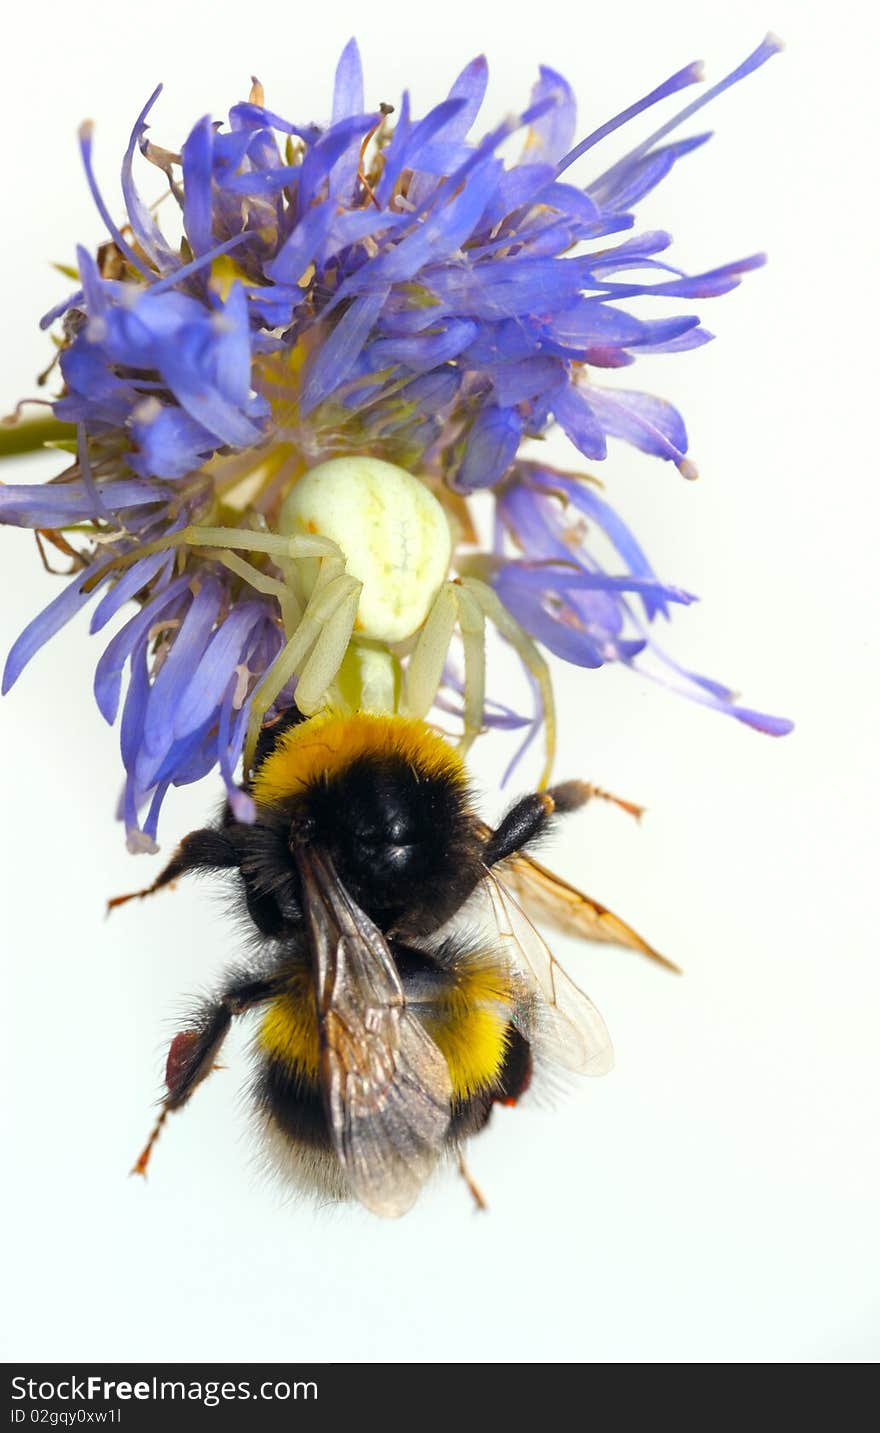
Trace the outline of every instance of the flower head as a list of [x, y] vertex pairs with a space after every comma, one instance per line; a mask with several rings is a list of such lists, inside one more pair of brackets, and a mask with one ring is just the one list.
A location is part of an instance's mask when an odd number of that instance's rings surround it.
[[[289, 639], [296, 581], [271, 542], [285, 500], [303, 474], [329, 458], [366, 453], [418, 474], [440, 500], [459, 536], [468, 536], [467, 495], [481, 488], [496, 494], [496, 541], [477, 563], [511, 618], [553, 655], [589, 668], [614, 659], [639, 668], [651, 653], [673, 685], [766, 731], [788, 726], [734, 705], [726, 688], [679, 670], [649, 639], [650, 623], [690, 595], [657, 579], [632, 534], [586, 481], [519, 458], [521, 443], [558, 425], [587, 460], [605, 459], [607, 437], [622, 439], [694, 476], [684, 423], [669, 402], [595, 375], [634, 363], [642, 354], [693, 349], [710, 339], [694, 313], [635, 318], [626, 305], [631, 298], [693, 300], [724, 294], [763, 259], [758, 254], [693, 277], [667, 262], [668, 233], [632, 234], [635, 204], [709, 134], [668, 138], [717, 93], [758, 67], [779, 47], [769, 38], [740, 67], [584, 186], [573, 166], [621, 125], [700, 79], [699, 66], [689, 65], [576, 144], [573, 92], [561, 75], [542, 67], [526, 110], [473, 140], [488, 76], [484, 59], [468, 64], [441, 104], [417, 118], [405, 93], [398, 110], [366, 104], [357, 47], [349, 43], [337, 69], [329, 124], [296, 124], [266, 108], [259, 83], [221, 126], [199, 119], [177, 154], [146, 137], [157, 89], [135, 122], [121, 168], [127, 222], [117, 227], [93, 177], [91, 126], [80, 131], [85, 172], [109, 237], [97, 254], [77, 249], [80, 289], [43, 318], [45, 328], [61, 320], [59, 419], [75, 426], [75, 462], [53, 483], [0, 489], [0, 521], [39, 529], [74, 557], [75, 572], [65, 591], [23, 632], [7, 660], [4, 690], [43, 643], [93, 599], [92, 630], [98, 632], [132, 599], [138, 605], [98, 660], [94, 695], [108, 722], [122, 710], [123, 812], [132, 846], [153, 845], [164, 792], [218, 767], [240, 815], [248, 809], [235, 781], [255, 692]], [[134, 183], [138, 155], [162, 172], [181, 232], [161, 227]], [[624, 570], [606, 573], [589, 550], [595, 528], [610, 539]], [[219, 531], [246, 536], [250, 558], [220, 547]], [[272, 698], [276, 707], [293, 700], [298, 668]], [[516, 721], [498, 704], [488, 709], [487, 725]], [[505, 162], [498, 149], [520, 136], [520, 156]]]
[[[772, 735], [787, 734], [792, 723], [739, 705], [729, 688], [685, 670], [663, 651], [649, 630], [656, 616], [669, 617], [671, 604], [690, 605], [694, 595], [659, 581], [638, 542], [618, 515], [587, 481], [536, 463], [520, 462], [498, 497], [497, 561], [493, 566], [493, 584], [505, 606], [526, 631], [557, 657], [581, 667], [597, 668], [612, 660], [622, 662], [700, 702], [731, 715], [756, 729]], [[595, 552], [597, 533], [616, 554], [625, 570], [608, 574]], [[519, 556], [506, 556], [511, 544]]]

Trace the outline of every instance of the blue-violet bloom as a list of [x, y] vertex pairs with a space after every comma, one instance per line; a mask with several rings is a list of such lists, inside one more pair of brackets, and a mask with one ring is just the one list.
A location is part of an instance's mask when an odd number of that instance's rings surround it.
[[[74, 572], [63, 592], [22, 633], [5, 664], [4, 691], [43, 644], [89, 602], [93, 633], [129, 609], [96, 665], [95, 700], [109, 723], [120, 714], [125, 783], [121, 806], [131, 849], [154, 849], [160, 807], [169, 786], [196, 781], [218, 765], [232, 802], [246, 819], [247, 802], [236, 781], [252, 693], [284, 642], [278, 600], [196, 547], [150, 548], [154, 541], [193, 524], [272, 529], [281, 503], [302, 474], [326, 458], [359, 452], [387, 459], [426, 480], [465, 534], [467, 495], [485, 489], [495, 496], [494, 540], [477, 563], [510, 614], [549, 654], [586, 668], [615, 660], [660, 676], [692, 697], [773, 735], [791, 725], [736, 704], [727, 688], [682, 669], [655, 644], [651, 623], [691, 596], [657, 578], [639, 544], [590, 479], [522, 459], [520, 445], [557, 425], [590, 463], [604, 461], [608, 437], [624, 440], [694, 476], [684, 422], [668, 401], [618, 383], [612, 372], [647, 354], [682, 352], [710, 340], [688, 302], [725, 294], [764, 259], [758, 254], [690, 276], [668, 261], [669, 233], [634, 232], [636, 204], [710, 134], [671, 137], [710, 100], [764, 63], [779, 46], [771, 36], [734, 71], [584, 185], [574, 166], [615, 131], [702, 78], [692, 63], [577, 143], [574, 95], [562, 75], [542, 67], [525, 111], [472, 139], [488, 80], [484, 58], [469, 63], [440, 104], [418, 118], [405, 92], [398, 108], [366, 103], [358, 47], [348, 44], [337, 68], [329, 123], [294, 123], [267, 108], [258, 82], [222, 125], [202, 117], [176, 153], [155, 145], [146, 132], [157, 89], [136, 120], [121, 165], [126, 222], [118, 228], [93, 176], [91, 126], [81, 129], [81, 159], [108, 238], [98, 251], [77, 249], [79, 288], [43, 318], [44, 328], [59, 322], [61, 391], [51, 406], [56, 419], [72, 425], [72, 466], [48, 484], [0, 487], [0, 521], [33, 528], [73, 558]], [[182, 232], [171, 238], [135, 185], [136, 158], [162, 174]], [[635, 318], [628, 299], [684, 300], [681, 314]], [[486, 726], [515, 727], [518, 717], [498, 702], [487, 705]], [[608, 571], [595, 553], [596, 532], [620, 561]], [[519, 159], [503, 161], [498, 148], [521, 134]], [[444, 703], [457, 703], [452, 663]]]

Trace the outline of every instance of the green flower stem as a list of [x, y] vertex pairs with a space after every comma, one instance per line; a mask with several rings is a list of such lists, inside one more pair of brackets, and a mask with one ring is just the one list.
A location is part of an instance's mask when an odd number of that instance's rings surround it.
[[41, 416], [12, 422], [0, 422], [0, 459], [12, 457], [39, 450], [49, 443], [75, 442], [76, 434], [75, 425], [61, 421], [52, 416]]

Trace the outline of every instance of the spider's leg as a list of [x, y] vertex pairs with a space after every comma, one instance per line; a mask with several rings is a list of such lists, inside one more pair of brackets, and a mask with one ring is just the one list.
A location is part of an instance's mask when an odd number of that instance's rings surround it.
[[456, 589], [459, 624], [464, 648], [464, 729], [461, 745], [462, 751], [467, 751], [482, 730], [485, 700], [485, 613], [478, 599], [463, 586]]
[[548, 784], [555, 753], [555, 706], [548, 665], [535, 643], [506, 609], [492, 588], [480, 579], [463, 576], [461, 586], [476, 599], [485, 615], [502, 635], [513, 647], [523, 664], [534, 678], [540, 692], [544, 713], [545, 743], [545, 763], [540, 782], [542, 788]]
[[450, 643], [458, 616], [458, 597], [454, 583], [446, 582], [440, 589], [422, 627], [407, 666], [401, 710], [406, 715], [424, 719], [433, 704], [440, 685]]
[[[246, 772], [250, 770], [263, 717], [272, 705], [278, 695], [293, 677], [320, 638], [323, 629], [332, 619], [340, 607], [347, 606], [353, 593], [360, 594], [361, 584], [354, 578], [341, 574], [312, 595], [300, 622], [256, 688], [252, 697], [244, 757], [244, 768]], [[342, 658], [343, 653], [339, 653], [336, 670]], [[330, 675], [329, 681], [336, 675], [335, 669]], [[330, 668], [323, 665], [322, 669], [325, 673]]]

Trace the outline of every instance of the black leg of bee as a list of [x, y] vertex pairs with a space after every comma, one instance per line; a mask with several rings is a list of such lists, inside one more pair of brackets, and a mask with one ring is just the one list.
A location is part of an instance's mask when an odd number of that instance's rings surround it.
[[497, 828], [489, 837], [483, 850], [483, 860], [486, 866], [491, 866], [508, 858], [544, 832], [556, 806], [553, 794], [547, 793], [534, 793], [522, 798], [507, 814]]
[[178, 1034], [172, 1043], [166, 1067], [167, 1103], [171, 1109], [180, 1108], [189, 1098], [197, 1086], [211, 1071], [217, 1053], [230, 1028], [233, 1019], [255, 1005], [272, 998], [280, 988], [278, 980], [257, 979], [239, 983], [229, 987], [215, 1004], [207, 1007], [198, 1026]]
[[198, 1025], [178, 1033], [171, 1042], [166, 1063], [166, 1086], [168, 1091], [157, 1120], [131, 1172], [145, 1175], [151, 1154], [168, 1114], [186, 1104], [196, 1088], [214, 1069], [216, 1057], [234, 1018], [252, 1007], [273, 997], [283, 986], [283, 978], [278, 977], [243, 981], [229, 986], [215, 1004], [207, 1006]]
[[282, 736], [294, 725], [298, 725], [305, 720], [304, 716], [292, 705], [272, 722], [264, 725], [261, 730], [258, 739], [253, 766], [254, 771], [260, 768], [263, 762], [275, 749]]
[[644, 809], [589, 783], [572, 779], [541, 793], [534, 793], [524, 797], [515, 804], [489, 838], [484, 849], [483, 858], [485, 865], [491, 866], [512, 856], [545, 832], [553, 814], [565, 814], [575, 810], [594, 798], [610, 801], [639, 819]]
[[204, 828], [190, 833], [181, 842], [168, 864], [153, 883], [144, 889], [112, 898], [107, 903], [107, 912], [133, 899], [141, 899], [161, 889], [189, 871], [200, 869], [222, 869], [239, 866], [239, 856], [233, 844], [222, 832], [209, 828]]

